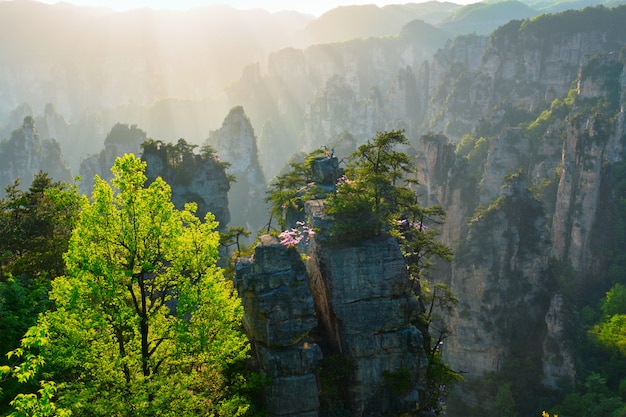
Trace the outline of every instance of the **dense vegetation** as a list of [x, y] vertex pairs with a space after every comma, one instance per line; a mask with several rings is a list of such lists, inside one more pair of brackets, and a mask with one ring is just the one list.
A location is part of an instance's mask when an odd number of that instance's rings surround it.
[[[66, 247], [64, 275], [55, 270], [49, 295], [52, 308], [44, 309], [17, 348], [8, 353], [9, 363], [0, 368], [3, 377], [23, 383], [39, 382], [39, 391], [27, 384], [11, 403], [17, 415], [63, 415], [70, 411], [75, 415], [138, 416], [161, 415], [243, 415], [252, 411], [246, 396], [246, 378], [238, 370], [248, 351], [247, 339], [240, 329], [241, 307], [229, 281], [223, 279], [221, 270], [216, 267], [219, 238], [212, 215], [208, 214], [202, 223], [194, 214], [195, 205], [189, 204], [182, 210], [176, 210], [171, 202], [171, 189], [163, 180], [157, 179], [145, 188], [145, 163], [131, 155], [118, 158], [113, 168], [114, 178], [110, 183], [97, 178], [91, 201], [76, 198], [75, 190], [48, 184], [51, 199], [58, 202], [62, 196], [74, 204], [68, 206], [73, 216], [64, 222], [62, 217], [55, 218], [63, 228], [58, 248], [53, 238], [47, 241], [57, 251], [49, 255], [57, 265]], [[37, 259], [46, 253], [46, 247], [24, 251], [14, 250], [32, 265], [23, 275], [24, 281], [37, 284]], [[18, 333], [30, 324], [33, 315], [25, 315], [13, 333]], [[22, 208], [5, 205], [2, 215], [17, 216]], [[46, 288], [32, 294], [45, 299]], [[3, 293], [14, 289], [2, 282]], [[2, 404], [5, 410], [9, 399], [4, 396]], [[6, 263], [16, 271], [17, 262]], [[3, 299], [3, 310], [11, 306]], [[37, 194], [32, 188], [25, 196]], [[3, 268], [4, 274], [10, 274], [9, 268]]]

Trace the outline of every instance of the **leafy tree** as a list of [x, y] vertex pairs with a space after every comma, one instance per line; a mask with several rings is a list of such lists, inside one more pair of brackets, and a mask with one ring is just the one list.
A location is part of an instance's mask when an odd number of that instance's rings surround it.
[[0, 201], [0, 253], [2, 257], [2, 276], [9, 274], [15, 277], [28, 276], [32, 279], [58, 276], [64, 272], [63, 254], [67, 248], [67, 244], [79, 211], [80, 194], [75, 186], [60, 182], [53, 182], [47, 173], [40, 171], [34, 178], [30, 188], [26, 191], [21, 190], [19, 179], [6, 189], [6, 197]]
[[418, 281], [419, 285], [417, 292], [424, 312], [418, 317], [417, 326], [421, 331], [424, 337], [424, 346], [428, 359], [428, 365], [426, 371], [426, 380], [422, 399], [420, 403], [422, 409], [433, 411], [436, 415], [445, 414], [445, 401], [453, 386], [463, 380], [462, 376], [448, 365], [443, 358], [441, 350], [445, 340], [450, 334], [444, 324], [445, 316], [452, 314], [458, 302], [458, 298], [446, 284], [438, 283], [430, 287], [428, 281], [422, 278]]
[[[20, 383], [32, 382], [40, 372], [45, 363], [45, 359], [39, 354], [30, 352], [30, 350], [37, 350], [50, 342], [47, 336], [47, 329], [42, 327], [38, 328], [34, 327], [27, 331], [22, 341], [22, 347], [9, 352], [7, 356], [9, 360], [16, 359], [18, 363], [12, 367], [7, 365], [0, 366], [0, 377], [11, 377]], [[11, 402], [14, 412], [7, 415], [11, 417], [65, 417], [71, 415], [71, 411], [67, 409], [58, 407], [53, 400], [57, 391], [57, 385], [52, 381], [41, 380], [39, 384], [38, 394], [32, 393], [18, 393]]]
[[[38, 314], [46, 310], [48, 306], [48, 293], [52, 279], [64, 273], [63, 253], [67, 250], [70, 237], [79, 214], [81, 198], [76, 186], [52, 181], [46, 173], [38, 172], [28, 190], [19, 189], [19, 179], [6, 189], [6, 196], [0, 202], [0, 335], [0, 365], [8, 365], [6, 354], [20, 345], [20, 340], [30, 326], [35, 324]], [[19, 392], [30, 388], [21, 386], [11, 379], [0, 382], [0, 415], [9, 408], [9, 400]]]
[[408, 145], [408, 141], [402, 131], [392, 131], [377, 134], [375, 138], [360, 146], [351, 156], [345, 171], [345, 179], [337, 189], [336, 194], [330, 196], [327, 201], [326, 210], [334, 218], [334, 228], [331, 234], [337, 241], [357, 241], [373, 237], [389, 231], [393, 221], [402, 216], [402, 208], [414, 205], [414, 193], [405, 185], [400, 185], [400, 182], [409, 183], [407, 175], [413, 171], [413, 166], [407, 154], [396, 150], [398, 145]]
[[290, 213], [301, 211], [305, 200], [313, 198], [317, 196], [314, 189], [306, 188], [311, 184], [312, 178], [312, 165], [315, 159], [323, 154], [323, 150], [315, 150], [307, 155], [301, 160], [297, 160], [289, 162], [289, 169], [275, 177], [267, 191], [265, 201], [270, 204], [270, 214], [271, 218], [268, 224], [268, 231], [271, 227], [272, 219], [276, 219], [281, 230], [287, 229], [287, 219]]
[[50, 296], [56, 308], [40, 317], [36, 328], [45, 331], [50, 343], [40, 347], [48, 372], [58, 384], [58, 405], [71, 410], [77, 415], [140, 416], [243, 415], [249, 407], [247, 400], [228, 389], [233, 380], [244, 377], [229, 370], [247, 357], [248, 344], [239, 327], [242, 311], [231, 284], [216, 266], [219, 240], [213, 215], [208, 213], [203, 223], [194, 215], [195, 205], [190, 203], [182, 210], [176, 210], [172, 204], [170, 187], [159, 177], [146, 188], [145, 163], [132, 155], [125, 155], [115, 161], [111, 185], [97, 176], [91, 202], [85, 201], [66, 254], [67, 275], [54, 279]]
[[238, 226], [236, 227], [229, 227], [225, 233], [221, 235], [220, 240], [221, 245], [228, 247], [234, 245], [236, 246], [236, 250], [233, 255], [235, 257], [239, 257], [244, 253], [244, 249], [248, 249], [240, 240], [241, 238], [245, 238], [250, 236], [251, 232], [247, 230], [242, 226]]

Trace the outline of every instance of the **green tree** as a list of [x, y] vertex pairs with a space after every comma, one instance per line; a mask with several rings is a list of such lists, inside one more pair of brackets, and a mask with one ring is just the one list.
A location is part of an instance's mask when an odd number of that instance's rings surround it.
[[[33, 327], [27, 331], [21, 343], [22, 347], [11, 351], [7, 355], [8, 359], [18, 361], [12, 366], [4, 365], [0, 366], [0, 378], [11, 377], [19, 383], [32, 383], [45, 364], [45, 359], [39, 354], [30, 351], [36, 351], [49, 343], [46, 327]], [[57, 391], [57, 386], [53, 381], [41, 380], [38, 385], [40, 389], [35, 393], [31, 392], [17, 394], [10, 404], [14, 410], [7, 416], [12, 417], [65, 417], [71, 415], [71, 411], [57, 406], [53, 400]], [[2, 415], [6, 415], [3, 411]]]
[[[19, 180], [6, 189], [6, 195], [0, 202], [0, 335], [0, 365], [9, 365], [6, 353], [20, 346], [20, 340], [30, 326], [35, 324], [38, 314], [46, 310], [48, 306], [48, 293], [52, 279], [64, 273], [63, 253], [67, 250], [70, 236], [79, 214], [81, 197], [76, 186], [60, 182], [53, 182], [46, 173], [40, 172], [34, 176], [32, 184], [28, 190], [19, 189]], [[27, 392], [37, 386], [24, 386], [16, 383], [14, 379], [0, 381], [0, 415], [9, 409], [9, 401], [16, 396], [18, 392]]]
[[402, 217], [404, 208], [415, 205], [414, 194], [407, 185], [414, 181], [408, 180], [408, 174], [413, 172], [414, 168], [407, 154], [397, 150], [397, 146], [409, 144], [402, 131], [391, 131], [377, 134], [375, 138], [360, 146], [351, 156], [345, 171], [345, 180], [337, 188], [337, 192], [327, 199], [326, 211], [334, 218], [334, 226], [331, 236], [337, 241], [349, 241], [354, 242], [380, 235], [383, 232], [389, 232], [394, 221]]
[[91, 202], [85, 201], [66, 254], [67, 275], [54, 280], [50, 297], [56, 308], [40, 317], [36, 328], [45, 329], [50, 343], [40, 348], [49, 373], [58, 385], [58, 404], [73, 411], [76, 415], [139, 416], [243, 415], [249, 407], [247, 400], [229, 390], [229, 384], [242, 375], [233, 375], [232, 368], [247, 357], [248, 343], [240, 328], [242, 309], [230, 282], [223, 279], [222, 271], [216, 267], [219, 239], [213, 216], [208, 213], [203, 223], [194, 215], [195, 205], [189, 204], [182, 210], [176, 210], [172, 204], [170, 187], [159, 177], [146, 188], [145, 163], [132, 155], [126, 155], [115, 161], [111, 185], [97, 176]]
[[27, 276], [33, 279], [39, 278], [48, 279], [63, 274], [64, 270], [63, 254], [67, 249], [67, 245], [80, 208], [80, 195], [76, 186], [61, 182], [53, 182], [47, 173], [40, 171], [34, 178], [31, 185], [27, 191], [20, 189], [20, 181], [16, 180], [13, 185], [7, 187], [5, 199], [0, 200], [0, 253], [2, 265], [0, 277], [5, 277], [9, 274], [15, 277]]
[[267, 192], [265, 200], [270, 204], [270, 220], [268, 223], [268, 232], [271, 227], [272, 219], [276, 219], [279, 227], [282, 231], [287, 228], [288, 218], [290, 213], [298, 212], [303, 210], [304, 201], [312, 198], [319, 197], [316, 189], [307, 187], [311, 184], [312, 178], [312, 165], [315, 159], [323, 154], [323, 150], [315, 150], [302, 158], [302, 160], [294, 160], [289, 163], [289, 168], [284, 172], [276, 176], [271, 183]]

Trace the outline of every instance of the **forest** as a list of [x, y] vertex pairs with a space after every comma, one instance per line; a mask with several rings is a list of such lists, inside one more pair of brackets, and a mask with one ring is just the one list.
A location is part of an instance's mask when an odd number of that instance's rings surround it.
[[620, 1], [542, 2], [527, 0], [460, 5], [435, 2], [380, 7], [372, 5], [340, 7], [317, 17], [294, 12], [203, 8], [191, 13], [146, 9], [127, 12], [17, 1], [0, 2], [0, 43], [5, 51], [0, 62], [0, 262], [0, 416], [114, 415], [317, 416], [564, 416], [626, 416], [626, 113], [626, 8]]

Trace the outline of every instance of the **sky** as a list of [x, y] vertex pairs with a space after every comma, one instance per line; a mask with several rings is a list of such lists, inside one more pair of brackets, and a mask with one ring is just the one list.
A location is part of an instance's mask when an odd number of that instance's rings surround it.
[[[219, 0], [62, 0], [66, 2], [81, 6], [102, 6], [118, 10], [126, 10], [134, 8], [149, 7], [157, 9], [164, 9], [187, 10], [191, 8], [212, 5], [228, 5], [240, 9], [248, 9], [261, 8], [273, 12], [284, 10], [294, 10], [318, 16], [331, 9], [342, 5], [361, 4], [375, 4], [382, 6], [389, 4], [401, 4], [410, 2], [419, 3], [427, 0], [376, 0], [370, 1], [330, 0]], [[458, 4], [470, 4], [480, 0], [448, 0]], [[61, 0], [38, 0], [43, 2], [53, 4]]]

